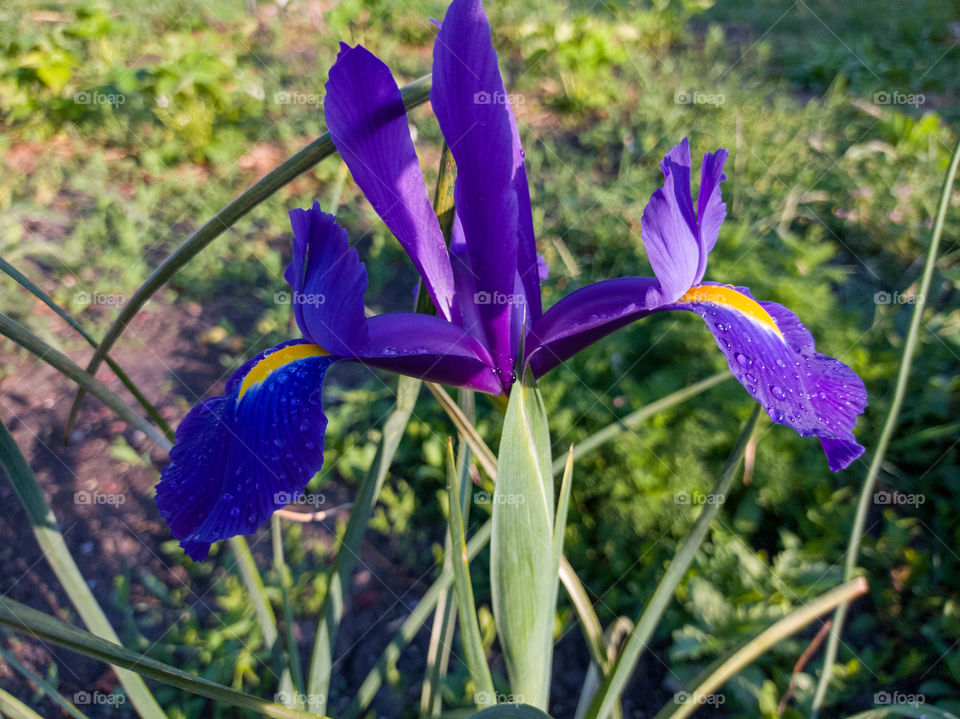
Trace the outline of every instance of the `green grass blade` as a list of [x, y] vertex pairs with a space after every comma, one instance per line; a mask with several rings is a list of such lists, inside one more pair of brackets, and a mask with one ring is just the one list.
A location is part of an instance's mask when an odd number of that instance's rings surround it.
[[775, 645], [808, 625], [816, 619], [844, 603], [848, 603], [868, 590], [866, 580], [861, 577], [836, 587], [792, 612], [747, 643], [713, 670], [702, 680], [696, 680], [690, 692], [681, 692], [683, 701], [676, 700], [665, 706], [654, 719], [685, 719], [703, 705], [708, 697], [718, 691], [729, 680]]
[[448, 526], [451, 539], [451, 551], [456, 599], [459, 615], [465, 662], [476, 687], [475, 702], [481, 706], [496, 704], [496, 695], [483, 647], [477, 616], [474, 596], [469, 571], [464, 524], [460, 503], [461, 492], [458, 480], [452, 440], [448, 438], [448, 493], [449, 499]]
[[41, 691], [53, 702], [59, 706], [65, 712], [75, 719], [88, 719], [85, 715], [78, 710], [67, 698], [60, 694], [52, 684], [22, 664], [17, 658], [14, 653], [0, 646], [0, 657]]
[[122, 418], [143, 432], [165, 449], [169, 449], [172, 445], [155, 427], [127, 406], [123, 400], [95, 378], [64, 355], [38, 338], [21, 325], [4, 314], [0, 313], [0, 333], [23, 347], [56, 369], [102, 401]]
[[268, 649], [273, 647], [278, 636], [275, 616], [264, 586], [260, 572], [256, 564], [248, 544], [243, 536], [235, 536], [228, 540], [229, 547], [236, 561], [243, 582], [250, 596], [263, 636], [264, 646]]
[[[87, 366], [88, 373], [95, 374], [101, 363], [137, 313], [156, 292], [177, 272], [214, 240], [255, 207], [298, 176], [337, 151], [328, 132], [324, 133], [262, 178], [220, 210], [169, 255], [121, 309], [117, 318], [113, 321]], [[401, 88], [404, 106], [408, 109], [424, 103], [429, 97], [432, 76], [426, 75]], [[68, 433], [74, 422], [86, 388], [82, 388], [74, 401], [67, 424]]]
[[[950, 161], [940, 196], [922, 278], [905, 341], [892, 401], [860, 494], [846, 555], [843, 579], [850, 580], [856, 572], [859, 555], [859, 549], [876, 482], [889, 444], [897, 425], [917, 345], [921, 321], [934, 274], [940, 242], [960, 159], [960, 139], [958, 139]], [[832, 672], [847, 611], [847, 604], [842, 604], [836, 609], [824, 656], [824, 661], [811, 707], [811, 717], [815, 719], [825, 698]]]
[[568, 560], [564, 556], [560, 562], [559, 573], [560, 579], [579, 617], [584, 636], [591, 658], [601, 669], [603, 674], [608, 673], [609, 667], [602, 626], [587, 593]]
[[[98, 343], [77, 321], [40, 288], [16, 268], [0, 256], [0, 269], [11, 277], [43, 302], [86, 340], [92, 347], [96, 348]], [[174, 438], [174, 432], [158, 411], [123, 370], [110, 356], [106, 355], [104, 360], [117, 377], [131, 393], [150, 418], [161, 430], [171, 442]]]
[[[688, 400], [731, 378], [730, 372], [725, 370], [710, 376], [689, 386], [671, 393], [641, 408], [610, 424], [574, 446], [574, 457], [575, 461], [619, 435], [631, 430], [645, 420], [664, 410]], [[559, 457], [554, 461], [553, 470], [555, 476], [560, 474], [564, 469], [566, 457]]]
[[[609, 675], [595, 697], [587, 714], [588, 719], [608, 716], [616, 705], [642, 653], [653, 634], [673, 596], [675, 589], [691, 564], [700, 545], [709, 532], [710, 526], [721, 505], [717, 502], [708, 502], [704, 506], [693, 527], [677, 551], [666, 572], [654, 592]], [[761, 408], [757, 405], [741, 431], [738, 441], [712, 491], [713, 496], [722, 496], [726, 494], [742, 461], [750, 437], [756, 424]]]
[[293, 585], [293, 579], [291, 571], [285, 561], [281, 517], [275, 513], [271, 518], [271, 534], [273, 554], [273, 565], [280, 577], [281, 597], [284, 620], [284, 630], [287, 652], [287, 667], [292, 685], [293, 693], [299, 703], [299, 698], [303, 696], [305, 685], [298, 647], [294, 632], [295, 623], [290, 595]]
[[35, 712], [6, 691], [0, 688], [0, 717], [6, 717], [9, 719], [44, 719]]
[[316, 719], [313, 715], [268, 701], [224, 686], [130, 650], [117, 643], [99, 637], [8, 598], [0, 598], [0, 624], [30, 635], [35, 638], [108, 663], [121, 669], [116, 671], [137, 674], [198, 695], [210, 698], [216, 703], [249, 710], [272, 719]]
[[[24, 508], [41, 551], [85, 625], [96, 635], [117, 643], [119, 639], [85, 581], [68, 549], [53, 513], [34, 474], [4, 424], [0, 421], [0, 462]], [[138, 713], [145, 719], [163, 719], [165, 715], [141, 678], [136, 673], [115, 667], [118, 676]]]
[[[375, 695], [382, 685], [391, 664], [397, 660], [403, 649], [414, 637], [433, 611], [442, 593], [449, 590], [453, 583], [453, 569], [444, 569], [420, 600], [412, 612], [403, 623], [400, 629], [385, 649], [374, 668], [369, 672], [354, 698], [343, 714], [343, 719], [355, 719], [368, 709]], [[471, 561], [490, 542], [492, 522], [487, 520], [473, 535], [467, 545], [467, 556]]]
[[[421, 694], [420, 717], [439, 717], [442, 707], [442, 688], [447, 672], [456, 619], [456, 599], [449, 590], [445, 590], [439, 597], [432, 627]], [[458, 450], [457, 467], [461, 510], [465, 525], [469, 520], [471, 481], [469, 474], [472, 454], [466, 442], [461, 439]], [[468, 419], [473, 420], [475, 413], [474, 392], [467, 390], [459, 390], [459, 403]], [[444, 570], [452, 570], [451, 540], [448, 532], [444, 544]]]
[[399, 377], [396, 407], [385, 423], [382, 439], [370, 470], [359, 485], [345, 532], [331, 569], [327, 592], [320, 613], [307, 683], [309, 705], [319, 713], [325, 712], [336, 636], [343, 613], [345, 594], [369, 520], [392, 461], [411, 415], [422, 383], [409, 377]]

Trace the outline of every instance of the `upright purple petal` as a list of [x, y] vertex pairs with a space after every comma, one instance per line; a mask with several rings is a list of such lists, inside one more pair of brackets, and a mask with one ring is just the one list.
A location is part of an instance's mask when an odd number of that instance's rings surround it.
[[[518, 174], [522, 165], [522, 153], [491, 39], [490, 28], [480, 0], [454, 0], [448, 10], [435, 43], [431, 103], [456, 163], [458, 172], [455, 188], [455, 201], [462, 224], [477, 292], [483, 297], [509, 296], [513, 293], [519, 255], [518, 241], [521, 225], [518, 191]], [[511, 336], [511, 305], [489, 302], [478, 308], [497, 369], [506, 377], [512, 369]]]
[[698, 269], [697, 283], [701, 280], [705, 271], [707, 255], [714, 247], [718, 237], [720, 227], [726, 216], [726, 205], [722, 202], [720, 185], [726, 178], [723, 168], [728, 156], [727, 150], [721, 148], [715, 152], [706, 154], [702, 163], [701, 178], [697, 201], [697, 213], [702, 267]]
[[354, 48], [342, 43], [338, 58], [330, 72], [324, 104], [326, 120], [332, 139], [358, 186], [413, 260], [441, 316], [452, 320], [453, 277], [442, 232], [432, 207], [410, 135], [407, 117], [399, 89], [387, 66], [360, 45]]
[[332, 215], [323, 212], [317, 202], [310, 210], [296, 209], [289, 211], [294, 234], [293, 247], [293, 258], [284, 275], [291, 286], [290, 299], [299, 328], [306, 338], [335, 355], [350, 355], [363, 350], [369, 342], [364, 306], [364, 294], [367, 283], [366, 273], [356, 251], [350, 248], [346, 231], [338, 225]]
[[225, 395], [206, 399], [193, 408], [177, 429], [175, 445], [170, 453], [170, 462], [162, 471], [156, 494], [157, 504], [173, 535], [178, 538], [187, 554], [197, 561], [206, 557], [212, 543], [236, 535], [253, 533], [273, 512], [294, 500], [322, 465], [324, 437], [327, 421], [322, 408], [322, 383], [327, 369], [334, 360], [320, 348], [304, 342], [288, 342], [267, 350], [243, 365], [228, 381]]

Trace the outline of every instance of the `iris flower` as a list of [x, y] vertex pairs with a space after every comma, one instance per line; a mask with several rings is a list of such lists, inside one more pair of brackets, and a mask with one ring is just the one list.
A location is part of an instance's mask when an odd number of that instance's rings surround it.
[[847, 365], [815, 351], [813, 338], [793, 313], [777, 303], [756, 301], [747, 288], [702, 280], [726, 210], [721, 198], [725, 149], [704, 156], [696, 202], [691, 193], [691, 155], [687, 139], [672, 149], [660, 165], [665, 181], [652, 195], [642, 215], [642, 239], [655, 276], [608, 279], [574, 291], [543, 312], [539, 292], [543, 262], [537, 255], [523, 151], [480, 0], [453, 0], [434, 45], [431, 104], [457, 167], [454, 223], [449, 248], [433, 210], [412, 141], [400, 91], [387, 66], [363, 47], [343, 45], [329, 76], [324, 109], [331, 137], [360, 189], [414, 262], [437, 314], [394, 313], [365, 317], [366, 271], [335, 218], [315, 206], [291, 212], [294, 258], [284, 274], [291, 287], [296, 322], [304, 338], [282, 343], [248, 360], [228, 381], [224, 395], [202, 400], [182, 421], [156, 493], [159, 509], [187, 554], [202, 560], [215, 540], [254, 532], [269, 516], [301, 491], [322, 466], [325, 426], [321, 389], [327, 372], [334, 364], [351, 361], [440, 383], [498, 395], [509, 394], [518, 369], [528, 364], [537, 378], [611, 332], [653, 313], [682, 309], [702, 316], [737, 379], [774, 420], [806, 436], [819, 436], [831, 470], [843, 469], [864, 451], [851, 432], [867, 401], [863, 382]]

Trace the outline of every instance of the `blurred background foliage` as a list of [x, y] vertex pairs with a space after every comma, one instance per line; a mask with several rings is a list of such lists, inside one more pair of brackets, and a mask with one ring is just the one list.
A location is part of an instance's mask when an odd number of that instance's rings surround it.
[[[707, 0], [489, 2], [487, 7], [524, 142], [540, 250], [552, 269], [543, 291], [547, 305], [579, 286], [610, 276], [651, 273], [640, 240], [641, 209], [658, 181], [657, 160], [686, 135], [698, 156], [719, 146], [731, 149], [724, 192], [729, 211], [707, 274], [791, 307], [812, 330], [821, 351], [841, 358], [865, 378], [871, 403], [857, 430], [869, 451], [883, 421], [939, 188], [956, 131], [960, 2], [927, 0], [727, 2], [712, 8]], [[0, 8], [0, 154], [0, 251], [96, 332], [102, 332], [116, 308], [83, 304], [82, 292], [129, 296], [163, 257], [230, 198], [323, 131], [322, 88], [340, 40], [363, 43], [388, 62], [401, 84], [429, 71], [433, 25], [446, 7], [440, 0], [371, 0], [263, 2], [29, 2]], [[954, 209], [948, 223], [904, 416], [881, 477], [881, 489], [923, 496], [922, 505], [874, 506], [862, 558], [872, 589], [847, 628], [832, 697], [846, 711], [866, 708], [878, 689], [913, 691], [960, 711], [960, 523], [960, 459], [958, 455], [960, 222]], [[640, 672], [663, 700], [713, 660], [838, 581], [864, 462], [831, 475], [817, 443], [766, 422], [748, 475], [728, 499], [711, 539], [681, 589]], [[753, 403], [737, 383], [728, 382], [641, 425], [578, 462], [566, 546], [605, 621], [637, 616], [698, 508], [677, 501], [678, 491], [708, 490]], [[408, 307], [415, 270], [335, 161], [328, 160], [259, 207], [176, 276], [154, 303], [161, 319], [195, 329], [197, 343], [222, 370], [293, 333], [288, 306], [274, 301], [289, 254], [287, 208], [333, 203], [369, 269], [368, 305], [376, 311]], [[695, 315], [650, 318], [586, 351], [542, 382], [557, 453], [627, 413], [724, 367], [723, 358]], [[217, 621], [196, 610], [184, 587], [170, 587], [134, 568], [114, 580], [115, 607], [126, 614], [126, 637], [158, 657], [218, 681], [272, 694], [272, 682], [250, 670], [260, 632], [238, 580], [216, 585]], [[424, 399], [409, 429], [373, 522], [402, 562], [426, 572], [442, 546], [443, 443], [451, 428], [440, 410]], [[391, 406], [390, 380], [348, 369], [328, 384], [328, 460], [314, 487], [349, 485], [369, 465], [379, 433], [370, 426]], [[811, 632], [781, 645], [732, 684], [721, 714], [773, 717]], [[325, 588], [311, 570], [329, 560], [325, 546], [301, 543], [295, 526], [286, 538], [296, 616], [312, 619]], [[4, 281], [4, 309], [47, 339], [77, 350], [30, 301]], [[429, 184], [434, 179], [441, 135], [428, 109], [419, 107], [410, 115]], [[479, 399], [479, 428], [495, 447], [501, 416], [494, 403]], [[215, 561], [191, 566], [168, 541], [162, 551], [197, 582], [214, 570]], [[172, 691], [159, 695], [176, 718], [196, 716], [196, 701]], [[809, 704], [818, 658], [795, 680], [795, 706]], [[193, 397], [170, 377], [146, 394], [176, 396], [182, 415]], [[392, 672], [393, 691], [416, 691], [416, 672], [408, 667]], [[466, 669], [453, 665], [448, 701], [466, 697]], [[367, 670], [362, 666], [332, 685], [346, 696]], [[148, 588], [158, 601], [138, 604], [129, 594], [131, 580]], [[177, 619], [175, 630], [154, 646], [143, 637]], [[24, 359], [5, 343], [1, 375]], [[477, 572], [478, 603], [490, 601], [486, 578]], [[558, 632], [571, 632], [570, 611], [562, 610]], [[476, 504], [471, 521], [482, 521], [490, 508]], [[279, 606], [279, 579], [266, 577]]]

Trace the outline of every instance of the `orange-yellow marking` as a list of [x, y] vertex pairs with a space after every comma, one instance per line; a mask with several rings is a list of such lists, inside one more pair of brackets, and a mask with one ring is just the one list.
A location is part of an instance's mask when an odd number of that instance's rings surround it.
[[717, 304], [735, 310], [770, 329], [782, 338], [782, 334], [771, 315], [756, 301], [730, 287], [717, 285], [702, 285], [693, 287], [680, 298], [679, 302], [703, 302]]
[[286, 347], [269, 354], [261, 360], [251, 369], [242, 382], [238, 397], [238, 402], [250, 387], [267, 379], [272, 372], [292, 362], [310, 357], [325, 356], [331, 354], [319, 346], [311, 344], [298, 344]]

